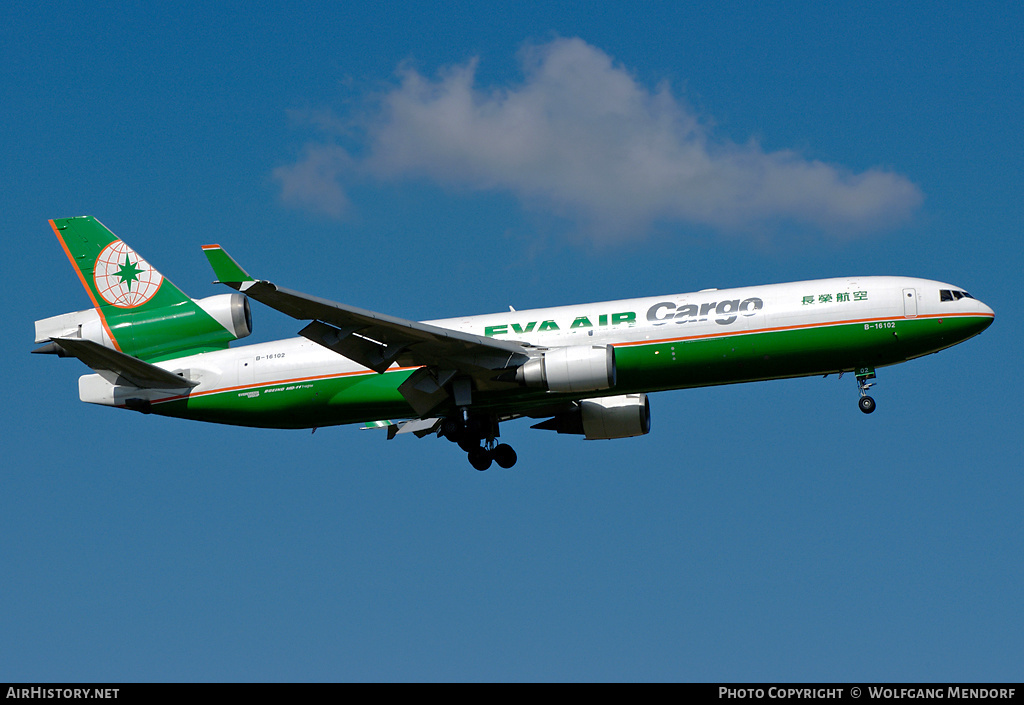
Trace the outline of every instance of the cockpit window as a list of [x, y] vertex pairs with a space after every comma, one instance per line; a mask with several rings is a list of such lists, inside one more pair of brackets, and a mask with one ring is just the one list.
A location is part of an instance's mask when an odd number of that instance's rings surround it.
[[966, 292], [959, 290], [940, 290], [940, 302], [943, 302], [957, 300], [964, 298], [975, 298]]

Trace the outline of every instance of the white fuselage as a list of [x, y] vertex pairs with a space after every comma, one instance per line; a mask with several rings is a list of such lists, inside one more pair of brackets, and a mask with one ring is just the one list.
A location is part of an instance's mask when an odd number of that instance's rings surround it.
[[[590, 344], [632, 346], [661, 341], [687, 340], [774, 331], [795, 330], [854, 322], [971, 315], [994, 316], [992, 309], [976, 299], [964, 297], [953, 301], [940, 301], [940, 290], [961, 290], [941, 282], [905, 277], [849, 277], [678, 294], [434, 320], [432, 325], [500, 339], [519, 341], [537, 349]], [[199, 383], [190, 393], [191, 397], [266, 387], [273, 384], [300, 385], [326, 378], [374, 373], [328, 349], [301, 337], [243, 346], [164, 361], [156, 364]], [[99, 375], [87, 375], [80, 379], [80, 395], [83, 401], [108, 405], [123, 405], [124, 393]], [[132, 395], [158, 402], [176, 394], [160, 390], [132, 390]]]

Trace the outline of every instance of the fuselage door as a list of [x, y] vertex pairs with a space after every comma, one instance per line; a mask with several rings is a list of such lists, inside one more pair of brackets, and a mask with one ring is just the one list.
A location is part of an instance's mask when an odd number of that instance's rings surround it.
[[905, 318], [912, 318], [917, 317], [918, 313], [917, 300], [917, 293], [915, 289], [911, 288], [905, 288], [903, 291], [904, 312]]

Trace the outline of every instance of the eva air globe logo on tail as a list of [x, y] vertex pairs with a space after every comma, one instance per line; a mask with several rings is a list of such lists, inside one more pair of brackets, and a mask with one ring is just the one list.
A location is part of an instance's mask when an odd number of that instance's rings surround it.
[[102, 250], [95, 262], [94, 280], [97, 291], [106, 302], [121, 308], [132, 308], [142, 305], [151, 299], [159, 289], [163, 279], [162, 275], [154, 269], [121, 240], [115, 240]]

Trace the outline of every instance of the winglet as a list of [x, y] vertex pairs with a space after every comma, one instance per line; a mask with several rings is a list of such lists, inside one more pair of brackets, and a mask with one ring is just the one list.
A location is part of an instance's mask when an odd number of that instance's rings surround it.
[[238, 289], [242, 283], [255, 281], [219, 244], [201, 246], [207, 257], [218, 279], [217, 283], [223, 283]]

